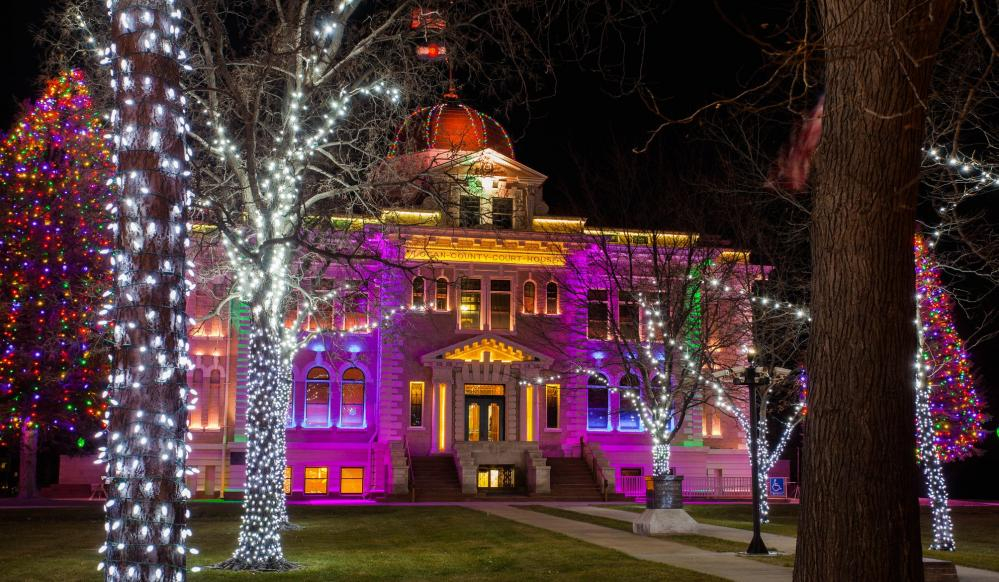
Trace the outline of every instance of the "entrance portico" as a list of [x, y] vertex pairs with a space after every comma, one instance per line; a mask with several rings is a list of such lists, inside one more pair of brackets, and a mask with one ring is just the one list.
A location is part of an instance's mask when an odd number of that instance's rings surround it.
[[[455, 454], [464, 493], [474, 493], [480, 481], [496, 488], [489, 478], [478, 475], [480, 467], [489, 467], [492, 476], [514, 474], [512, 479], [504, 478], [499, 481], [519, 488], [526, 481], [532, 488], [537, 478], [533, 465], [540, 465], [547, 476], [544, 460], [537, 443], [542, 409], [537, 387], [529, 380], [543, 375], [552, 366], [552, 359], [502, 337], [491, 334], [481, 334], [425, 355], [421, 362], [431, 367], [434, 392], [432, 424], [434, 452]], [[548, 489], [545, 481], [541, 490]]]
[[529, 381], [543, 375], [552, 366], [552, 359], [502, 337], [491, 334], [481, 334], [425, 355], [420, 361], [432, 369], [433, 401], [432, 429], [434, 436], [433, 450], [439, 453], [451, 452], [455, 442], [476, 442], [537, 441], [540, 406], [538, 388]]

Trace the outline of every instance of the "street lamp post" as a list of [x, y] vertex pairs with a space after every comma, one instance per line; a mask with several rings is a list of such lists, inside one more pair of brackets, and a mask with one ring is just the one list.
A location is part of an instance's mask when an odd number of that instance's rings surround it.
[[759, 450], [758, 437], [759, 407], [757, 386], [769, 384], [770, 378], [765, 375], [757, 379], [755, 363], [751, 358], [741, 381], [735, 379], [734, 384], [747, 386], [749, 399], [751, 472], [753, 507], [753, 536], [746, 553], [752, 555], [768, 555], [769, 552], [761, 537], [760, 508], [761, 493], [759, 476], [759, 463], [758, 454]]

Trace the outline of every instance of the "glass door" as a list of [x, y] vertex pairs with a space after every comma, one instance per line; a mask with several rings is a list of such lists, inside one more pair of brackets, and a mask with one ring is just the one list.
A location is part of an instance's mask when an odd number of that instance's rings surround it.
[[466, 396], [466, 437], [469, 442], [487, 441], [494, 442], [504, 440], [505, 433], [504, 410], [504, 399], [500, 397]]

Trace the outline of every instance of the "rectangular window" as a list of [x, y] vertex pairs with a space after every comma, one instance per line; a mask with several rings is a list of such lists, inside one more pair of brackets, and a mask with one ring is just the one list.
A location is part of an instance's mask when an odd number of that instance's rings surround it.
[[634, 394], [634, 391], [622, 391], [619, 391], [619, 410], [618, 429], [624, 431], [637, 431], [641, 430], [640, 416], [638, 411], [637, 402], [628, 396], [628, 392]]
[[368, 324], [367, 313], [367, 294], [360, 289], [360, 282], [356, 281], [350, 281], [343, 301], [344, 317], [344, 329], [350, 331], [365, 331]]
[[558, 384], [546, 384], [546, 428], [551, 429], [555, 429], [559, 428], [560, 387]]
[[363, 494], [363, 467], [341, 467], [340, 474], [340, 494]]
[[628, 291], [620, 291], [618, 301], [618, 312], [619, 332], [623, 340], [639, 340], [639, 327], [640, 323], [638, 298], [637, 293]]
[[587, 397], [587, 429], [606, 430], [609, 428], [609, 392], [607, 388], [603, 387], [589, 387]]
[[481, 329], [481, 279], [461, 279], [460, 316], [460, 323], [459, 327], [463, 330], [467, 329], [476, 330]]
[[513, 228], [513, 198], [492, 198], [492, 223], [496, 228], [509, 229]]
[[492, 280], [490, 283], [490, 329], [495, 330], [511, 330], [511, 308], [512, 302], [511, 285], [511, 281], [507, 280]]
[[284, 483], [283, 490], [285, 495], [290, 495], [292, 491], [292, 467], [286, 466], [284, 470]]
[[316, 281], [313, 293], [315, 300], [312, 306], [313, 311], [309, 319], [310, 323], [309, 328], [310, 331], [328, 331], [334, 329], [334, 318], [335, 308], [332, 302], [331, 291], [339, 286], [336, 281], [332, 279], [323, 277]]
[[608, 331], [608, 304], [607, 302], [608, 294], [607, 290], [601, 289], [592, 289], [587, 291], [587, 337], [593, 339], [607, 339]]
[[470, 195], [460, 195], [459, 222], [459, 226], [464, 227], [473, 227], [478, 226], [481, 222], [481, 200], [478, 196]]
[[328, 493], [328, 467], [305, 467], [305, 483], [304, 492], [307, 494], [315, 494], [324, 495]]
[[423, 415], [423, 409], [425, 386], [424, 382], [418, 382], [414, 381], [409, 383], [410, 393], [410, 427], [423, 427], [422, 419]]

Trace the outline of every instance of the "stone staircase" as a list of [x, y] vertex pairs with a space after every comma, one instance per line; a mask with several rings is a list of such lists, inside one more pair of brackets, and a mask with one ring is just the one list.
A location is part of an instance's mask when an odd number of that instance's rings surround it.
[[[603, 501], [603, 496], [591, 470], [583, 459], [578, 457], [551, 457], [547, 459], [550, 468], [551, 496], [552, 500], [567, 501]], [[626, 500], [625, 496], [609, 491], [607, 500]]]
[[453, 457], [449, 455], [433, 455], [429, 456], [415, 456], [411, 458], [414, 480], [414, 488], [416, 492], [416, 501], [460, 501], [466, 498], [462, 493]]
[[[478, 500], [515, 501], [545, 500], [560, 501], [603, 501], [603, 496], [595, 478], [585, 460], [578, 457], [560, 457], [538, 458], [542, 463], [547, 461], [546, 470], [550, 470], [550, 493], [526, 494], [521, 487], [519, 491], [500, 494], [487, 495], [477, 494], [474, 490], [463, 493], [454, 457], [450, 455], [431, 455], [411, 457], [416, 502], [433, 501], [457, 501]], [[607, 500], [620, 501], [628, 501], [625, 496], [610, 492]]]

